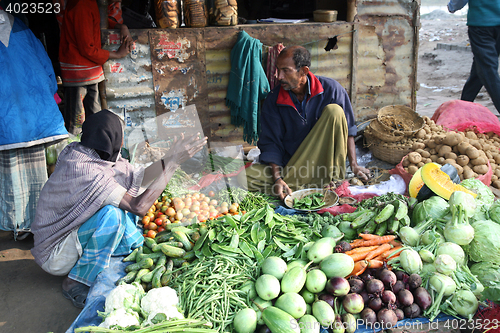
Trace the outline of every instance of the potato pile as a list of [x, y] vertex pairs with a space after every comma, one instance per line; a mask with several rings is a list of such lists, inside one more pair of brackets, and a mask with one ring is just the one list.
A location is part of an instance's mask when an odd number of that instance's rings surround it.
[[500, 137], [496, 134], [492, 132], [482, 134], [471, 131], [463, 132], [445, 131], [442, 126], [437, 126], [433, 120], [425, 116], [425, 126], [415, 134], [414, 138], [408, 140], [414, 141], [411, 152], [401, 161], [404, 168], [408, 173], [413, 174], [422, 166], [427, 163], [435, 162], [441, 165], [449, 163], [455, 167], [461, 180], [471, 178], [475, 178], [488, 172], [488, 160], [493, 171], [492, 180], [492, 186], [496, 188], [500, 188]]

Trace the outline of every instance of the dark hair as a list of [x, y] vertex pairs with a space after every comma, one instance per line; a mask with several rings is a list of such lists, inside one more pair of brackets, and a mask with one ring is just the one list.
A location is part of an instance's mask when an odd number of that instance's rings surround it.
[[311, 65], [311, 55], [309, 51], [305, 48], [301, 46], [291, 46], [286, 48], [281, 52], [285, 51], [287, 53], [291, 52], [292, 54], [292, 58], [294, 62], [296, 69], [298, 70], [304, 66], [310, 67]]

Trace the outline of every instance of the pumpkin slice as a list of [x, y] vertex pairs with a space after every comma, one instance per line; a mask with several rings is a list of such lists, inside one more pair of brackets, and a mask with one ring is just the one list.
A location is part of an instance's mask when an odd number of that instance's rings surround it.
[[408, 187], [408, 191], [409, 195], [413, 198], [417, 198], [417, 196], [425, 184], [421, 176], [421, 171], [422, 167], [415, 172], [410, 181]]
[[453, 183], [449, 175], [440, 169], [439, 165], [432, 163], [428, 163], [421, 167], [421, 177], [426, 186], [430, 189], [436, 194], [447, 200], [448, 200], [453, 192], [458, 191], [462, 191], [471, 194], [475, 198], [477, 195], [473, 192], [458, 184]]
[[[420, 202], [427, 199], [436, 194], [427, 187], [422, 179], [421, 174], [421, 169], [420, 167], [410, 180], [409, 185], [408, 192], [410, 196], [416, 198]], [[442, 166], [436, 163], [435, 163], [440, 169], [450, 176], [450, 178], [454, 183], [459, 184], [460, 180], [458, 173], [455, 167], [450, 164], [446, 164]]]

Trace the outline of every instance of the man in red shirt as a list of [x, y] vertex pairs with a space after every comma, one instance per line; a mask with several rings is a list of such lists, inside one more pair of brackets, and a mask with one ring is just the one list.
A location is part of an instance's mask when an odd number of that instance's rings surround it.
[[85, 119], [85, 114], [89, 115], [101, 111], [98, 89], [98, 83], [104, 80], [104, 74], [102, 66], [108, 59], [117, 59], [125, 57], [131, 51], [132, 41], [127, 26], [116, 22], [111, 28], [119, 29], [122, 37], [122, 43], [117, 51], [108, 51], [101, 48], [100, 14], [96, 0], [68, 0], [66, 6], [62, 22], [59, 52], [59, 59], [61, 66], [61, 72], [64, 89], [64, 101], [65, 105], [64, 116], [67, 131], [77, 136], [81, 131], [81, 126]]

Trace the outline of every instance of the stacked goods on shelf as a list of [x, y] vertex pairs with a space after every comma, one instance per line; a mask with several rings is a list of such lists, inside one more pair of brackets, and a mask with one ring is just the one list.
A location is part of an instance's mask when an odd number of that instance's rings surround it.
[[160, 28], [179, 28], [181, 25], [182, 16], [181, 15], [181, 0], [157, 0], [155, 8], [156, 19]]
[[210, 20], [210, 24], [215, 25], [224, 26], [237, 25], [238, 21], [238, 17], [237, 2], [236, 0], [214, 0], [214, 6], [209, 10]]
[[184, 0], [184, 16], [186, 27], [199, 28], [207, 26], [208, 22], [208, 15], [206, 6], [205, 1], [201, 0]]

